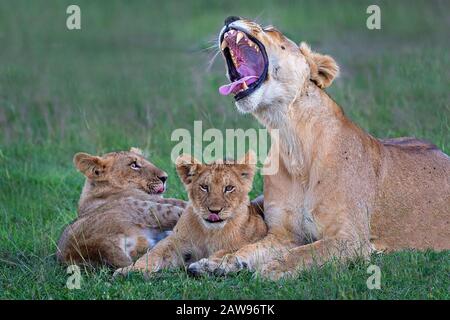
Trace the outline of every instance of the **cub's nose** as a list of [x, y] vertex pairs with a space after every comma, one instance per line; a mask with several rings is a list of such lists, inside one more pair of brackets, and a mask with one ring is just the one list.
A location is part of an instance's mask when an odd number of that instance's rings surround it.
[[167, 175], [162, 175], [164, 176], [158, 176], [158, 177], [162, 183], [165, 183], [168, 177]]
[[217, 214], [221, 212], [223, 208], [208, 208], [209, 212], [213, 214]]
[[230, 16], [226, 18], [224, 22], [225, 26], [226, 26], [233, 22], [241, 19], [240, 17], [236, 16]]

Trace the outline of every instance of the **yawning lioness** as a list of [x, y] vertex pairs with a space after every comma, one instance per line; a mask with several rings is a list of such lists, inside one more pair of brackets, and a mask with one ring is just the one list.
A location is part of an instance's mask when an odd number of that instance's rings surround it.
[[232, 255], [226, 257], [216, 270], [220, 273], [235, 271], [245, 267], [275, 279], [295, 273], [316, 263], [320, 265], [332, 258], [350, 259], [359, 256], [367, 257], [374, 248], [383, 250], [414, 249], [450, 249], [450, 158], [432, 144], [412, 138], [381, 140], [374, 138], [349, 120], [338, 105], [322, 90], [331, 84], [339, 70], [333, 58], [314, 52], [304, 43], [298, 46], [273, 27], [264, 28], [254, 22], [235, 17], [228, 17], [220, 33], [219, 44], [226, 62], [230, 84], [222, 86], [219, 90], [222, 95], [233, 94], [239, 111], [252, 114], [271, 131], [278, 128], [280, 139], [273, 141], [272, 150], [280, 149], [279, 153], [270, 152], [270, 161], [280, 160], [277, 174], [264, 176], [264, 205], [269, 234], [261, 241], [244, 247]]

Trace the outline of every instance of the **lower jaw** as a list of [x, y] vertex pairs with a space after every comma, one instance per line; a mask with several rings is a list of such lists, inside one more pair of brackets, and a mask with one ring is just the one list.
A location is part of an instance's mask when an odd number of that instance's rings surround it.
[[225, 223], [227, 221], [223, 220], [215, 222], [212, 222], [208, 220], [204, 219], [204, 221], [208, 228], [209, 227], [222, 227]]
[[253, 113], [258, 109], [251, 102], [246, 99], [251, 97], [249, 96], [246, 97], [235, 101], [235, 104], [239, 112], [243, 113], [244, 114]]
[[[250, 86], [249, 87], [249, 88], [243, 91], [241, 91], [235, 94], [234, 97], [235, 101], [238, 102], [247, 98], [248, 98], [254, 94], [264, 83], [267, 77], [267, 74], [262, 74], [258, 80]], [[253, 87], [251, 86], [254, 85]]]
[[146, 194], [147, 193], [151, 195], [163, 195], [165, 191], [165, 187], [164, 190], [159, 190], [157, 191], [153, 189], [149, 190], [146, 190]]
[[211, 224], [219, 224], [223, 222], [224, 222], [224, 220], [214, 221], [212, 221], [205, 219], [205, 221]]
[[236, 102], [246, 98], [250, 96], [255, 90], [256, 89], [249, 89], [251, 90], [247, 92], [243, 91], [237, 93], [234, 97], [234, 98]]

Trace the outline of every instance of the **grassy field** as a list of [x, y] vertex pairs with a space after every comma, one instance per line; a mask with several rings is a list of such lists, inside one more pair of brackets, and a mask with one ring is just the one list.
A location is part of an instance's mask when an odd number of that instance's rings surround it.
[[[450, 299], [450, 252], [434, 253], [403, 252], [386, 255], [374, 255], [371, 263], [380, 266], [382, 273], [381, 290], [367, 290], [367, 262], [357, 262], [344, 266], [330, 264], [321, 269], [302, 273], [298, 279], [274, 283], [253, 278], [248, 272], [225, 278], [190, 279], [183, 271], [165, 272], [146, 283], [138, 274], [126, 280], [112, 281], [109, 270], [84, 270], [81, 290], [68, 290], [65, 285], [67, 277], [66, 270], [55, 262], [55, 244], [65, 224], [74, 219], [83, 178], [72, 166], [72, 155], [79, 151], [100, 153], [137, 146], [149, 151], [151, 160], [170, 174], [168, 196], [187, 198], [168, 156], [176, 142], [170, 142], [170, 133], [177, 128], [192, 129], [194, 120], [203, 120], [203, 128], [243, 128], [260, 127], [253, 117], [241, 115], [235, 109], [232, 99], [218, 96], [218, 87], [225, 82], [223, 61], [219, 58], [209, 68], [208, 63], [215, 52], [211, 47], [225, 16], [239, 15], [257, 19], [264, 24], [274, 24], [296, 42], [307, 41], [315, 50], [333, 55], [341, 66], [342, 75], [328, 91], [351, 118], [372, 134], [381, 137], [412, 135], [430, 140], [446, 152], [450, 153], [450, 1], [243, 1], [239, 2], [185, 1], [45, 1], [0, 1], [0, 299], [198, 299], [255, 298], [304, 299]], [[69, 32], [65, 27], [67, 5], [77, 2], [82, 12], [82, 30]], [[371, 31], [366, 28], [366, 7], [379, 2], [382, 12], [382, 30]], [[262, 192], [261, 176], [257, 176], [252, 197]]]

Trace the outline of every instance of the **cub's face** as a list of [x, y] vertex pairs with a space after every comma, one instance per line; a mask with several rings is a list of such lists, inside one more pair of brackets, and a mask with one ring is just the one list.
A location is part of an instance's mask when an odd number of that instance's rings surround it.
[[242, 211], [243, 206], [247, 206], [249, 201], [248, 194], [251, 191], [254, 173], [256, 167], [248, 159], [245, 164], [243, 160], [237, 163], [243, 163], [239, 164], [228, 162], [221, 162], [217, 161], [212, 164], [201, 164], [190, 156], [182, 156], [177, 159], [177, 171], [181, 179], [184, 183], [195, 212], [206, 227], [211, 228], [223, 227], [229, 221]]
[[134, 189], [138, 189], [151, 194], [162, 194], [165, 190], [165, 183], [167, 179], [167, 174], [163, 171], [144, 158], [141, 151], [137, 148], [133, 148], [129, 151], [125, 151], [109, 153], [102, 156], [94, 156], [84, 153], [77, 153], [74, 157], [74, 163], [77, 169], [85, 175], [89, 179], [94, 182], [102, 182], [119, 189], [127, 190]]
[[227, 74], [231, 83], [220, 88], [219, 92], [224, 95], [233, 94], [235, 98], [237, 109], [244, 113], [255, 112], [260, 108], [268, 108], [282, 104], [291, 103], [307, 80], [311, 79], [321, 87], [328, 86], [337, 73], [337, 66], [332, 58], [311, 52], [305, 43], [299, 46], [272, 27], [263, 28], [255, 22], [236, 17], [230, 17], [225, 20], [225, 24], [219, 35], [219, 45], [227, 66]]

